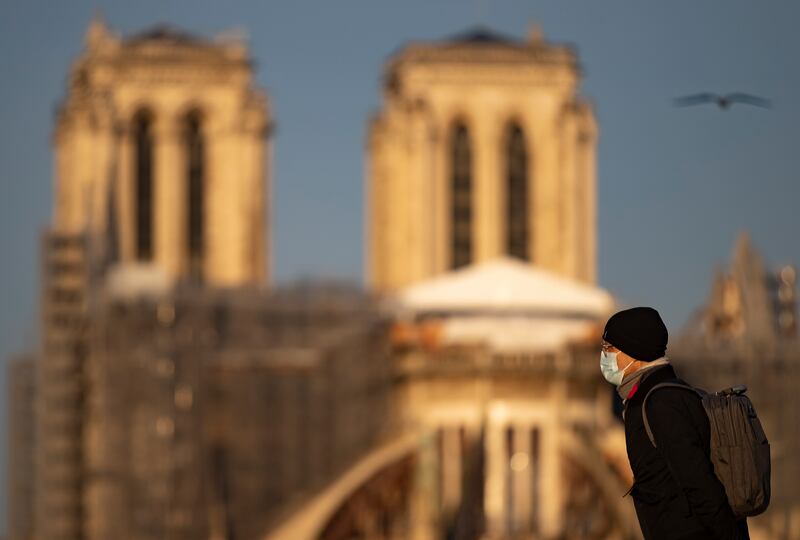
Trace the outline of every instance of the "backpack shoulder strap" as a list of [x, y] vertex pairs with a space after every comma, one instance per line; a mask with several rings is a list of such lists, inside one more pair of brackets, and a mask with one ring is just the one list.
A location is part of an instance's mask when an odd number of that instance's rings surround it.
[[647, 392], [642, 404], [642, 416], [646, 432], [652, 445], [657, 448], [657, 446], [647, 417], [646, 408], [646, 404], [648, 399], [653, 392], [661, 388], [665, 388], [670, 387], [683, 389], [694, 393], [702, 398], [704, 394], [702, 391], [685, 383], [675, 383], [667, 382], [665, 383], [661, 383], [656, 385]]

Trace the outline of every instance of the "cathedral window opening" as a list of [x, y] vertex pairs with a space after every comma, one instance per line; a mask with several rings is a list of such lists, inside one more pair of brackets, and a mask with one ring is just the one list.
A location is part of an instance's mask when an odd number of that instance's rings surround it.
[[204, 214], [205, 194], [205, 157], [204, 140], [201, 128], [201, 118], [199, 112], [193, 111], [186, 116], [184, 140], [186, 155], [187, 195], [187, 245], [189, 273], [196, 278], [202, 277], [204, 250], [204, 232], [205, 218]]
[[458, 124], [453, 132], [450, 148], [451, 154], [451, 222], [452, 226], [451, 237], [451, 247], [452, 251], [451, 268], [455, 269], [470, 264], [472, 259], [472, 153], [468, 130], [463, 124]]
[[135, 244], [136, 252], [136, 259], [140, 261], [150, 261], [153, 257], [153, 153], [154, 146], [153, 142], [152, 115], [145, 111], [140, 111], [134, 119], [135, 162], [135, 198], [136, 240]]

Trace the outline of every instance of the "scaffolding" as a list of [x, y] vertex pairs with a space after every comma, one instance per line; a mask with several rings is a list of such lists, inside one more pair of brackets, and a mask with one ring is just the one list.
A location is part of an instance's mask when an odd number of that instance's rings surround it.
[[198, 287], [183, 287], [166, 296], [119, 299], [108, 295], [92, 310], [88, 370], [90, 398], [87, 414], [87, 526], [90, 538], [158, 538], [187, 540], [197, 538], [257, 538], [284, 508], [328, 482], [376, 444], [384, 425], [390, 380], [386, 333], [388, 325], [370, 298], [352, 289], [307, 284], [270, 293], [251, 291], [221, 291]]

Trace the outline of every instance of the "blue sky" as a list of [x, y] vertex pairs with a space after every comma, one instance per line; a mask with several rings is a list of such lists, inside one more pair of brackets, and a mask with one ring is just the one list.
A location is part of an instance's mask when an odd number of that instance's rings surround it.
[[[258, 69], [257, 80], [271, 95], [278, 128], [275, 139], [273, 253], [277, 281], [320, 274], [361, 280], [363, 145], [367, 116], [378, 107], [380, 74], [385, 57], [407, 40], [442, 38], [480, 23], [522, 38], [530, 22], [540, 22], [546, 38], [577, 45], [585, 71], [584, 92], [596, 106], [601, 132], [599, 148], [599, 282], [628, 304], [649, 304], [659, 308], [674, 331], [706, 297], [714, 267], [726, 263], [738, 232], [748, 230], [771, 265], [800, 262], [800, 203], [799, 71], [800, 34], [796, 32], [800, 3], [789, 0], [745, 0], [638, 2], [632, 0], [450, 1], [437, 0], [241, 1], [48, 2], [4, 0], [0, 6], [0, 254], [0, 359], [36, 344], [38, 234], [48, 221], [51, 207], [52, 161], [50, 142], [54, 106], [63, 93], [68, 66], [82, 48], [83, 34], [93, 12], [99, 9], [111, 26], [126, 34], [159, 22], [169, 22], [204, 35], [235, 27], [247, 29]], [[767, 96], [775, 102], [772, 110], [743, 107], [724, 112], [711, 108], [674, 109], [669, 101], [677, 95], [703, 91], [742, 91]], [[0, 442], [5, 440], [5, 396], [3, 392]], [[6, 519], [2, 503], [0, 530]], [[5, 464], [5, 443], [0, 457]]]

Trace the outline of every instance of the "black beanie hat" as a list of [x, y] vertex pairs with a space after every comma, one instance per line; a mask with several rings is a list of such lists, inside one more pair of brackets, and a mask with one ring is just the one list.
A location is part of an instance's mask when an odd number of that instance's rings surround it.
[[658, 312], [654, 309], [649, 307], [637, 307], [621, 311], [612, 316], [606, 324], [603, 336], [604, 340], [634, 359], [648, 362], [663, 357], [666, 351], [668, 339], [668, 331]]

